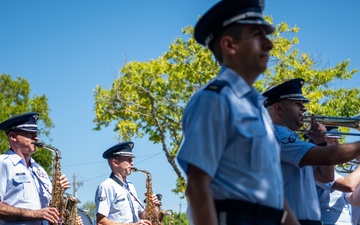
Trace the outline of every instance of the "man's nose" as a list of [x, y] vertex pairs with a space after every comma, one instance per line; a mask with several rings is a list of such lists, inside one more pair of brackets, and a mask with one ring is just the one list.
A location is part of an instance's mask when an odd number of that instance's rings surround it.
[[270, 51], [274, 46], [274, 45], [270, 39], [265, 35], [263, 37], [263, 45], [265, 50]]

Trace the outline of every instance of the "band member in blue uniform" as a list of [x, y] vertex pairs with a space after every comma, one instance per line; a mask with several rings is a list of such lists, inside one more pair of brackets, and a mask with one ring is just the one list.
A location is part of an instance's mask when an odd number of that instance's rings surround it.
[[[316, 187], [320, 205], [321, 213], [321, 220], [323, 223], [323, 225], [352, 225], [352, 216], [351, 207], [347, 200], [347, 196], [355, 190], [359, 186], [360, 182], [360, 167], [359, 167], [345, 177], [334, 171], [334, 181], [325, 183], [316, 181]], [[328, 145], [335, 145], [339, 144], [339, 139], [342, 139], [342, 137], [339, 133], [338, 127], [332, 126], [326, 126], [327, 134], [326, 133], [327, 141]]]
[[[194, 36], [197, 42], [209, 48], [221, 65], [219, 75], [194, 94], [188, 103], [184, 112], [182, 124], [185, 137], [177, 157], [178, 162], [187, 175], [187, 190], [194, 224], [198, 225], [205, 224], [209, 225], [218, 224], [261, 224], [265, 225], [285, 223], [290, 224], [299, 224], [294, 218], [284, 199], [283, 182], [280, 163], [280, 147], [274, 133], [272, 124], [268, 114], [262, 106], [263, 98], [253, 86], [256, 79], [266, 69], [270, 51], [274, 46], [267, 36], [276, 29], [264, 21], [262, 10], [265, 2], [257, 0], [223, 0], [216, 4], [204, 14], [195, 26]], [[284, 207], [288, 215], [284, 216]]]
[[360, 153], [360, 142], [327, 146], [326, 127], [312, 119], [310, 130], [306, 135], [313, 140], [313, 143], [308, 142], [300, 139], [296, 131], [304, 126], [303, 115], [307, 110], [305, 106], [310, 100], [304, 97], [301, 89], [304, 83], [304, 79], [296, 78], [285, 82], [263, 93], [267, 99], [264, 103], [273, 121], [277, 135], [281, 145], [281, 163], [284, 180], [285, 194], [293, 211], [301, 224], [322, 224], [321, 219], [320, 207], [315, 185], [315, 181], [326, 182], [330, 182], [334, 180], [334, 165], [346, 162], [357, 157]]
[[[4, 130], [8, 138], [10, 145], [10, 149], [4, 154], [0, 156], [0, 225], [6, 224], [17, 225], [40, 225], [47, 221], [54, 223], [58, 222], [59, 218], [56, 208], [49, 207], [51, 196], [52, 184], [45, 170], [30, 157], [37, 151], [34, 142], [38, 142], [38, 130], [37, 121], [39, 117], [38, 113], [31, 112], [15, 116], [5, 121], [0, 124], [0, 130]], [[66, 177], [62, 174], [60, 184], [62, 189], [67, 189], [71, 186]]]
[[[107, 159], [109, 165], [112, 171], [110, 177], [108, 178], [98, 186], [95, 196], [96, 212], [96, 220], [98, 225], [123, 224], [151, 225], [150, 221], [145, 219], [146, 213], [144, 207], [139, 199], [135, 188], [131, 181], [127, 180], [127, 176], [131, 175], [131, 170], [134, 164], [133, 161], [134, 156], [132, 150], [134, 146], [133, 142], [130, 141], [126, 142], [120, 143], [110, 148], [103, 153], [103, 158]], [[160, 203], [156, 195], [152, 194], [152, 202], [154, 206], [153, 215], [157, 216]]]

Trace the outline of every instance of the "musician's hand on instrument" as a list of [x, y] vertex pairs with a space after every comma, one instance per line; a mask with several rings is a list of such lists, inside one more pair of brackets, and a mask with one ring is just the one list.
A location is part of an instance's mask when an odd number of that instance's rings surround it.
[[135, 223], [133, 224], [138, 225], [152, 225], [152, 223], [148, 220], [141, 220]]
[[55, 207], [49, 207], [48, 208], [44, 208], [37, 210], [35, 210], [35, 217], [40, 218], [43, 220], [46, 220], [50, 222], [51, 223], [58, 223], [59, 221], [59, 214]]
[[67, 178], [63, 173], [60, 177], [60, 185], [63, 190], [66, 190], [70, 188], [70, 183]]
[[161, 205], [161, 203], [156, 194], [154, 194], [150, 197], [152, 197], [152, 201], [153, 205], [160, 207]]
[[77, 216], [77, 223], [75, 224], [79, 225], [83, 225], [83, 222], [81, 217], [79, 216]]
[[315, 118], [311, 118], [311, 124], [309, 132], [310, 130], [310, 132], [306, 134], [309, 138], [313, 140], [315, 144], [318, 144], [326, 142], [326, 129], [325, 125], [322, 124], [318, 122], [317, 123]]

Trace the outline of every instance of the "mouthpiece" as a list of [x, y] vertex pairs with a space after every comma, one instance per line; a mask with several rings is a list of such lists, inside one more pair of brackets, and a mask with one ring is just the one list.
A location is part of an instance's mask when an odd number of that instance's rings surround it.
[[134, 167], [133, 167], [132, 166], [131, 171], [136, 172], [140, 171], [136, 168]]
[[309, 112], [305, 112], [304, 114], [303, 112], [303, 118], [306, 119], [311, 119], [313, 116], [314, 118], [314, 114], [313, 114]]
[[40, 148], [44, 147], [44, 144], [39, 142], [32, 142], [32, 144], [33, 144], [37, 147], [42, 147]]

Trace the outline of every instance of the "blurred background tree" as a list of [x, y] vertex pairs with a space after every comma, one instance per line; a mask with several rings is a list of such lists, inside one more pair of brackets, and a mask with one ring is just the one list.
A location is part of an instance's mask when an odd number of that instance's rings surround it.
[[[186, 180], [175, 162], [175, 158], [184, 137], [181, 128], [181, 122], [182, 114], [187, 102], [194, 92], [200, 88], [217, 75], [219, 68], [210, 51], [196, 43], [193, 37], [193, 27], [189, 26], [183, 29], [183, 37], [178, 37], [170, 46], [168, 51], [156, 59], [145, 62], [129, 61], [119, 70], [120, 74], [114, 81], [110, 89], [106, 89], [101, 86], [97, 86], [94, 92], [95, 104], [95, 130], [100, 130], [103, 126], [107, 127], [110, 123], [115, 122], [114, 131], [118, 133], [119, 140], [128, 140], [132, 138], [141, 138], [145, 135], [155, 144], [161, 143], [163, 151], [169, 163], [177, 176], [177, 182], [173, 192], [181, 193], [184, 198]], [[357, 70], [348, 71], [349, 60], [342, 61], [333, 67], [320, 67], [319, 59], [313, 59], [308, 53], [302, 53], [295, 48], [299, 41], [295, 35], [300, 29], [296, 27], [290, 27], [284, 22], [276, 25], [277, 31], [270, 36], [275, 46], [271, 53], [271, 60], [265, 73], [259, 78], [255, 84], [260, 93], [287, 80], [295, 78], [303, 78], [306, 82], [303, 93], [312, 101], [306, 106], [310, 112], [321, 115], [344, 116], [348, 117], [358, 114], [360, 105], [359, 94], [359, 88], [349, 89], [342, 88], [336, 89], [333, 82], [350, 79], [357, 73]], [[267, 16], [267, 20], [271, 23], [272, 19]]]
[[[38, 95], [30, 96], [30, 85], [27, 80], [19, 77], [14, 79], [8, 74], [0, 74], [0, 102], [1, 106], [0, 117], [0, 123], [8, 119], [13, 116], [28, 112], [38, 112], [40, 117], [38, 121], [38, 125], [40, 130], [39, 139], [42, 140], [42, 137], [50, 137], [50, 129], [54, 126], [49, 116], [49, 111], [48, 100], [45, 95], [37, 96]], [[42, 149], [38, 149], [38, 152], [32, 155], [36, 162], [43, 166], [46, 171], [50, 175], [52, 168], [52, 163], [53, 159], [52, 152]], [[5, 153], [9, 148], [9, 143], [5, 132], [1, 131], [0, 134], [0, 153]]]

